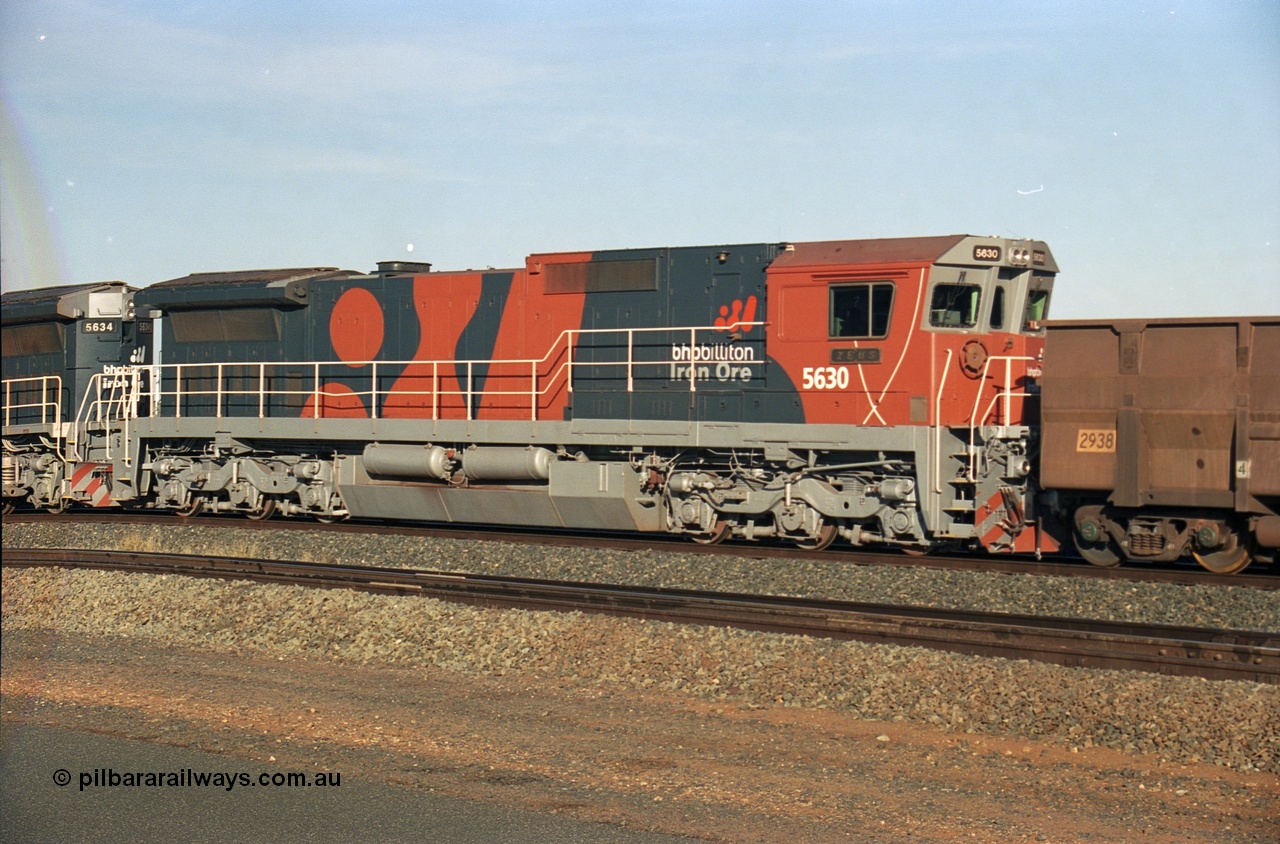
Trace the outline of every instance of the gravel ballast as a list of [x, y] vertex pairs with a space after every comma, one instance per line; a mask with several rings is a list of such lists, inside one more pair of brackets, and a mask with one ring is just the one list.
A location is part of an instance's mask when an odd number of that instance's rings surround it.
[[181, 554], [218, 554], [256, 558], [415, 568], [510, 576], [835, 599], [876, 603], [940, 606], [971, 610], [1280, 632], [1280, 597], [1279, 593], [1229, 586], [1192, 586], [1119, 582], [1084, 578], [1038, 577], [914, 568], [865, 566], [808, 560], [768, 561], [725, 555], [686, 554], [662, 551], [614, 551], [578, 546], [537, 546], [463, 540], [324, 531], [242, 530], [181, 522], [160, 527], [59, 525], [51, 522], [6, 525], [5, 547], [110, 549]]
[[[422, 599], [175, 577], [64, 570], [4, 571], [3, 618], [5, 629], [52, 629], [67, 634], [138, 637], [158, 643], [244, 653], [440, 669], [475, 674], [527, 674], [613, 688], [663, 689], [751, 708], [777, 705], [845, 710], [867, 719], [914, 722], [961, 732], [1048, 739], [1074, 747], [1102, 746], [1184, 762], [1201, 760], [1238, 769], [1280, 772], [1280, 687], [1056, 667], [1026, 662], [976, 658], [923, 650], [563, 613], [494, 611]], [[797, 562], [793, 564], [659, 552], [621, 552], [389, 536], [263, 531], [180, 525], [158, 528], [40, 524], [7, 525], [5, 546], [110, 548], [407, 566], [527, 576], [760, 592], [1123, 620], [1280, 630], [1280, 595], [1228, 586], [1190, 587]]]

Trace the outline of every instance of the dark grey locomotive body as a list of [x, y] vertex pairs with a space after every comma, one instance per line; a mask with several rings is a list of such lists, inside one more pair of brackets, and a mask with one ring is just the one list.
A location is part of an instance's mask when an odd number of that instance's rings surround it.
[[74, 500], [103, 507], [110, 504], [113, 467], [109, 460], [82, 467], [84, 455], [98, 450], [113, 435], [117, 455], [127, 448], [120, 431], [109, 432], [115, 422], [147, 411], [140, 367], [152, 364], [153, 322], [136, 316], [135, 289], [121, 281], [91, 284], [7, 293], [3, 295], [4, 461], [3, 475], [6, 509], [16, 500], [26, 500], [36, 506], [59, 509]]

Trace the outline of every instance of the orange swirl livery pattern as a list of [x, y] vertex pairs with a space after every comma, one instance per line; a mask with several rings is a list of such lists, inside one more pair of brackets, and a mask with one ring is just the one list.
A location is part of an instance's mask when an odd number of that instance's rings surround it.
[[[390, 336], [385, 328], [395, 312], [373, 292], [363, 287], [350, 287], [338, 297], [328, 321], [328, 340], [335, 356], [352, 370], [340, 380], [330, 377], [319, 387], [321, 406], [317, 414], [314, 397], [307, 399], [299, 414], [304, 417], [355, 418], [370, 416], [367, 391], [350, 385], [371, 376], [370, 361], [392, 361], [380, 367], [380, 383], [398, 370], [377, 411], [382, 418], [488, 419], [527, 418], [532, 374], [543, 391], [537, 398], [540, 415], [563, 415], [568, 393], [567, 375], [557, 378], [557, 372], [564, 372], [571, 355], [568, 332], [581, 324], [585, 297], [582, 292], [545, 295], [542, 272], [515, 271], [422, 274], [401, 281], [411, 284], [411, 311], [417, 323], [417, 347], [402, 348], [403, 336]], [[586, 263], [591, 254], [569, 254], [547, 259], [548, 263]]]
[[[456, 397], [464, 390], [453, 361], [461, 333], [475, 312], [480, 300], [481, 278], [479, 274], [449, 274], [440, 276], [418, 276], [413, 279], [413, 304], [420, 328], [420, 340], [411, 362], [392, 386], [381, 411], [386, 418], [431, 418], [434, 410], [446, 418], [461, 415], [462, 406]], [[437, 392], [444, 397], [437, 400]]]

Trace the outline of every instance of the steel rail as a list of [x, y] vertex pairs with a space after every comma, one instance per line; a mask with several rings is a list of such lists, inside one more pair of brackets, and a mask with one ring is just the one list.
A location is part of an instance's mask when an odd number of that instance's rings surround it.
[[[455, 524], [354, 521], [326, 524], [304, 519], [247, 520], [235, 515], [206, 515], [181, 521], [182, 525], [247, 530], [293, 530], [388, 535], [576, 547], [593, 547], [617, 550], [639, 550], [696, 555], [726, 555], [754, 559], [811, 560], [861, 566], [928, 568], [953, 571], [1099, 579], [1130, 582], [1280, 590], [1280, 567], [1257, 564], [1235, 575], [1213, 574], [1195, 565], [1175, 568], [1134, 565], [1103, 568], [1078, 560], [1054, 561], [1001, 555], [916, 557], [897, 552], [878, 552], [854, 549], [807, 551], [792, 546], [732, 541], [712, 546], [698, 545], [684, 537], [661, 534], [572, 533], [567, 531], [536, 531], [525, 528]], [[83, 509], [54, 516], [34, 511], [18, 511], [4, 518], [11, 524], [70, 523], [88, 524], [108, 519], [112, 525], [173, 526], [173, 514], [167, 511], [156, 512]]]
[[923, 647], [988, 657], [1027, 659], [1074, 667], [1137, 671], [1220, 680], [1239, 680], [1280, 685], [1280, 633], [1124, 623], [918, 607], [515, 578], [399, 568], [125, 552], [7, 548], [3, 560], [4, 567], [78, 567], [224, 578], [245, 578], [263, 582], [417, 595], [490, 607], [562, 611], [583, 611], [689, 624], [713, 625], [874, 643]]

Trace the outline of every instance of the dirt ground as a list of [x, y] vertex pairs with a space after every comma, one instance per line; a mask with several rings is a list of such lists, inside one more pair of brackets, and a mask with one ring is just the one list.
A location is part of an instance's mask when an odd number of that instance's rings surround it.
[[318, 660], [277, 660], [146, 646], [121, 638], [62, 639], [53, 634], [13, 631], [3, 639], [3, 720], [115, 735], [307, 770], [321, 770], [493, 803], [723, 842], [909, 841], [914, 842], [1280, 842], [1280, 777], [1197, 764], [1184, 766], [1093, 747], [1075, 753], [1061, 745], [942, 732], [908, 724], [865, 721], [846, 713], [780, 707], [743, 709], [662, 693], [637, 692], [521, 675], [475, 677], [444, 671], [346, 665]]

